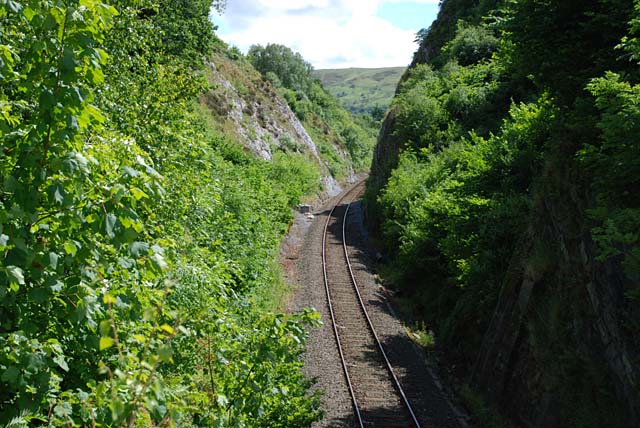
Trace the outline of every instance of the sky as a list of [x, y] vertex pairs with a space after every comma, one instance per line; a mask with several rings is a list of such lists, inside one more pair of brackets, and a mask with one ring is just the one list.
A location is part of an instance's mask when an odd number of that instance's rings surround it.
[[438, 0], [228, 0], [226, 9], [222, 16], [215, 14], [211, 17], [218, 28], [217, 35], [231, 45], [236, 46], [246, 53], [251, 45], [274, 43], [283, 44], [298, 52], [317, 69], [359, 67], [369, 68], [403, 66], [408, 65], [417, 46], [414, 42], [417, 31], [430, 26], [438, 13]]

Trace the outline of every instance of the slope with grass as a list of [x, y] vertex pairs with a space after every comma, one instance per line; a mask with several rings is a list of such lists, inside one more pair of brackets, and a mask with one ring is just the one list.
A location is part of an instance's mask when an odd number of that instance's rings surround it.
[[381, 110], [385, 112], [390, 103], [399, 80], [407, 67], [393, 67], [391, 68], [359, 68], [315, 70], [312, 75], [321, 81], [323, 85], [333, 96], [337, 97], [342, 106], [353, 113], [361, 114], [366, 113], [374, 113]]
[[337, 178], [344, 178], [353, 171], [363, 171], [369, 168], [375, 144], [375, 123], [369, 118], [353, 115], [340, 106], [338, 102], [312, 75], [312, 67], [300, 54], [283, 45], [269, 44], [265, 46], [255, 45], [250, 48], [246, 58], [262, 75], [265, 82], [275, 88], [277, 94], [285, 100], [298, 119], [302, 123], [317, 146], [319, 155], [324, 161], [332, 175]]

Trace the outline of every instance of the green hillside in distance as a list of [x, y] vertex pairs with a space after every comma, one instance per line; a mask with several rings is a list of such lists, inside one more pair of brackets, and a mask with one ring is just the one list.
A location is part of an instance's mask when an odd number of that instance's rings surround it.
[[386, 110], [395, 92], [396, 86], [406, 67], [393, 67], [389, 68], [355, 68], [314, 70], [313, 76], [319, 79], [323, 85], [330, 93], [338, 98], [342, 106], [354, 113], [369, 113], [379, 109]]

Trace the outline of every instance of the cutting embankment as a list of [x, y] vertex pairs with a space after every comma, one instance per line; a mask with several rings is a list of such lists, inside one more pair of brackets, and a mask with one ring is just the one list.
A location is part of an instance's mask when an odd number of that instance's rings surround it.
[[382, 128], [367, 189], [367, 213], [387, 259], [385, 273], [397, 291], [406, 317], [434, 334], [435, 342], [459, 380], [460, 391], [480, 426], [511, 425], [533, 427], [636, 427], [640, 422], [640, 376], [639, 307], [640, 201], [638, 196], [640, 115], [638, 108], [640, 74], [639, 3], [630, 1], [486, 1], [444, 0], [435, 24], [420, 33], [420, 42], [412, 65], [403, 78]]
[[[338, 128], [324, 120], [330, 113], [304, 97], [295, 113], [276, 87], [251, 66], [250, 62], [216, 38], [209, 17], [211, 1], [164, 2], [74, 1], [0, 3], [0, 268], [0, 425], [19, 427], [50, 426], [293, 426], [307, 426], [320, 417], [318, 397], [309, 393], [311, 382], [302, 375], [299, 358], [307, 334], [304, 327], [318, 323], [316, 315], [308, 311], [295, 315], [278, 314], [281, 278], [276, 259], [280, 242], [292, 219], [292, 209], [305, 198], [322, 192], [335, 193], [336, 179], [347, 177], [365, 161], [373, 146], [349, 146], [346, 132], [365, 133], [344, 120]], [[324, 107], [332, 105], [328, 95]]]

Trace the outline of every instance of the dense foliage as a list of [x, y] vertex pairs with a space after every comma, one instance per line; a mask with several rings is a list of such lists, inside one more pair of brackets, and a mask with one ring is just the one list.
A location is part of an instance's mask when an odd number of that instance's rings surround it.
[[419, 45], [417, 50], [414, 55], [414, 59], [412, 65], [428, 62], [438, 67], [446, 64], [446, 59], [441, 56], [443, 47], [453, 39], [455, 38], [459, 29], [459, 25], [472, 24], [473, 27], [480, 22], [482, 18], [489, 15], [496, 9], [498, 4], [506, 2], [496, 0], [449, 0], [441, 2], [437, 20], [433, 22], [429, 28], [425, 28], [419, 31], [416, 36], [416, 41]]
[[93, 0], [0, 2], [0, 248], [0, 425], [13, 427], [54, 426], [232, 426], [304, 427], [319, 416], [317, 396], [308, 394], [309, 383], [301, 374], [299, 357], [306, 335], [303, 325], [317, 323], [317, 315], [309, 311], [296, 316], [274, 315], [270, 294], [279, 277], [274, 254], [291, 218], [290, 209], [318, 178], [300, 171], [304, 164], [295, 154], [283, 154], [271, 163], [259, 161], [226, 144], [196, 111], [194, 98], [207, 86], [199, 71], [213, 39], [208, 13], [212, 2], [200, 0], [183, 2], [115, 1], [110, 5]]
[[258, 71], [265, 75], [272, 73], [269, 77], [274, 80], [277, 86], [283, 86], [289, 89], [296, 91], [306, 92], [310, 90], [313, 83], [310, 77], [313, 67], [298, 53], [293, 51], [285, 46], [276, 44], [268, 44], [265, 46], [257, 45], [253, 45], [250, 49], [247, 56], [249, 60]]
[[338, 101], [323, 88], [320, 82], [312, 77], [312, 67], [299, 54], [284, 46], [275, 44], [269, 44], [265, 47], [258, 45], [252, 46], [247, 55], [250, 62], [268, 79], [276, 86], [291, 108], [310, 133], [324, 158], [328, 160], [332, 175], [342, 177], [346, 175], [348, 166], [341, 160], [343, 156], [335, 149], [345, 146], [356, 170], [363, 170], [369, 166], [375, 141], [373, 134], [373, 124], [365, 119], [354, 116], [338, 105]]
[[[566, 262], [568, 252], [562, 241], [584, 236], [597, 244], [594, 271], [623, 272], [620, 322], [630, 339], [640, 326], [636, 307], [640, 295], [640, 202], [637, 190], [640, 174], [640, 72], [637, 40], [640, 3], [622, 0], [593, 0], [583, 2], [521, 0], [504, 2], [445, 0], [438, 20], [431, 29], [420, 32], [420, 47], [392, 105], [378, 150], [377, 169], [368, 189], [368, 203], [373, 218], [379, 217], [382, 237], [391, 258], [388, 267], [408, 302], [414, 317], [435, 327], [446, 350], [469, 376], [501, 291], [521, 264], [528, 266], [526, 275], [544, 279], [546, 300], [528, 317], [545, 317], [543, 321], [528, 321], [527, 339], [563, 407], [558, 416], [561, 426], [626, 426], [622, 419], [610, 419], [610, 409], [629, 405], [621, 395], [616, 398], [612, 381], [600, 360], [577, 357], [580, 340], [573, 317], [583, 316], [575, 296], [585, 296], [586, 285], [573, 284], [578, 268]], [[600, 397], [586, 405], [581, 397]], [[542, 285], [536, 285], [538, 295], [545, 292]], [[578, 367], [589, 367], [577, 376]], [[398, 154], [384, 147], [398, 147]], [[505, 410], [513, 416], [519, 409]]]

